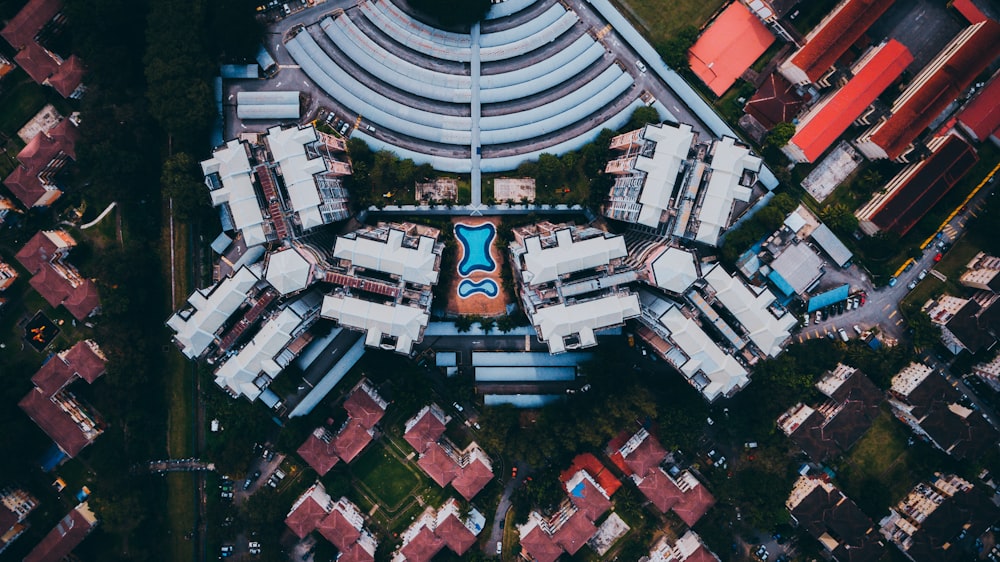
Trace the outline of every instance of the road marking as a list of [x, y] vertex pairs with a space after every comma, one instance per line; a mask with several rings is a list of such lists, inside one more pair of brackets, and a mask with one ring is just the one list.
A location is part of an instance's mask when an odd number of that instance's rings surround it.
[[817, 329], [815, 332], [815, 337], [819, 338], [820, 337], [819, 332]]
[[947, 281], [947, 277], [941, 273], [936, 270], [931, 269], [930, 274], [939, 279], [940, 281], [945, 282]]
[[299, 69], [302, 67], [299, 65], [278, 65], [279, 70], [280, 69]]
[[893, 318], [894, 317], [898, 314], [898, 310], [894, 310], [889, 316], [889, 318]]
[[903, 323], [904, 321], [901, 317], [896, 323], [897, 326]]
[[800, 335], [799, 338], [799, 343], [803, 343], [803, 339]]
[[612, 30], [612, 26], [609, 24], [597, 32], [596, 37], [597, 41], [602, 39]]
[[892, 306], [891, 302], [890, 304], [885, 305], [882, 310], [884, 311], [888, 309]]
[[830, 327], [826, 326], [824, 328], [824, 335], [826, 335], [830, 333]]

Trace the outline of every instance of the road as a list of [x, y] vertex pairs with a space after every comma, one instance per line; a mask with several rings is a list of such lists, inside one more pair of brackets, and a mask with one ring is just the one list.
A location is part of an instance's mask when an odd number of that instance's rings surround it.
[[[523, 481], [526, 476], [527, 467], [519, 463], [518, 465], [518, 476], [508, 480], [495, 512], [489, 541], [487, 543], [487, 549], [486, 553], [489, 554], [493, 552], [490, 547], [501, 541], [503, 537], [503, 530], [500, 525], [505, 519], [506, 514], [511, 506], [511, 502], [510, 498], [514, 490], [523, 483]], [[504, 477], [505, 475], [501, 468], [500, 477]]]

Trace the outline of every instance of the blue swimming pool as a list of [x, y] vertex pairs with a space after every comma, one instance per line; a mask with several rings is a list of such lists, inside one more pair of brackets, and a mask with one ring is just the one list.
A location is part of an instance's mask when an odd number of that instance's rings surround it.
[[491, 272], [496, 270], [497, 265], [491, 254], [491, 246], [496, 236], [496, 229], [492, 222], [474, 226], [470, 226], [459, 222], [455, 227], [455, 235], [463, 249], [463, 257], [458, 267], [458, 271], [461, 276], [465, 277], [476, 271]]
[[478, 293], [486, 296], [489, 298], [495, 298], [499, 293], [499, 289], [495, 281], [491, 279], [485, 279], [478, 281], [472, 281], [468, 279], [463, 279], [459, 284], [457, 289], [458, 293], [461, 298], [466, 298]]

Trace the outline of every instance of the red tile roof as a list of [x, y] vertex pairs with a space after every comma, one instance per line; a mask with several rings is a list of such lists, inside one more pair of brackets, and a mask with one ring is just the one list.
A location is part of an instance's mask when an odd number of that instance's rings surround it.
[[654, 436], [650, 434], [624, 459], [629, 468], [635, 473], [641, 476], [645, 474], [651, 469], [656, 467], [662, 462], [666, 455], [666, 451]]
[[54, 160], [64, 153], [75, 160], [75, 143], [79, 138], [78, 128], [70, 120], [65, 119], [47, 133], [37, 134], [18, 154], [17, 158], [20, 164], [3, 182], [26, 207], [33, 207], [47, 191], [37, 176]]
[[688, 51], [688, 60], [692, 71], [718, 96], [722, 96], [735, 82], [775, 41], [774, 35], [742, 3], [734, 2], [717, 17]]
[[521, 537], [520, 543], [522, 547], [532, 558], [536, 562], [554, 562], [561, 556], [563, 549], [554, 543], [552, 539], [539, 526], [535, 526], [526, 536]]
[[340, 433], [334, 438], [334, 448], [338, 455], [344, 462], [349, 463], [372, 441], [373, 437], [368, 429], [364, 427], [359, 423], [352, 419]]
[[590, 519], [581, 511], [576, 511], [569, 519], [565, 521], [553, 535], [554, 542], [564, 549], [571, 555], [575, 555], [597, 531], [596, 527]]
[[29, 283], [51, 306], [56, 307], [62, 305], [78, 320], [83, 321], [99, 307], [100, 301], [96, 286], [89, 280], [84, 279], [75, 285], [51, 267], [44, 267], [30, 279]]
[[58, 562], [65, 558], [87, 537], [97, 524], [87, 504], [83, 502], [66, 515], [23, 560], [27, 562]]
[[611, 503], [588, 479], [584, 479], [573, 489], [568, 491], [568, 496], [571, 502], [587, 516], [591, 521], [595, 521], [611, 507]]
[[339, 462], [339, 458], [336, 453], [331, 438], [329, 443], [323, 440], [320, 436], [324, 436], [327, 432], [326, 428], [320, 427], [313, 432], [297, 450], [298, 455], [321, 476], [325, 475], [334, 466]]
[[59, 68], [59, 62], [43, 47], [36, 42], [29, 43], [15, 55], [14, 60], [36, 83], [42, 84], [52, 76]]
[[881, 229], [895, 232], [904, 236], [978, 161], [978, 157], [972, 147], [957, 135], [949, 135], [946, 141], [927, 159], [906, 169], [902, 173], [907, 173], [912, 170], [917, 170], [886, 199], [869, 220]]
[[976, 6], [972, 0], [952, 0], [952, 6], [958, 11], [972, 24], [979, 23], [989, 18]]
[[1000, 128], [1000, 78], [1000, 72], [976, 95], [974, 100], [958, 115], [958, 119], [965, 129], [973, 135], [976, 140], [984, 141]]
[[791, 62], [805, 73], [813, 83], [818, 80], [865, 32], [892, 4], [894, 0], [846, 0], [837, 7], [834, 15], [820, 23], [820, 27], [813, 30], [808, 37], [805, 45], [793, 55]]
[[345, 400], [343, 407], [346, 409], [350, 417], [356, 420], [366, 428], [370, 428], [377, 424], [384, 415], [385, 411], [369, 394], [359, 387]]
[[43, 232], [38, 232], [17, 252], [16, 257], [21, 264], [33, 275], [48, 266], [49, 262], [55, 255], [59, 249], [53, 241]]
[[457, 477], [450, 483], [466, 500], [470, 500], [475, 496], [493, 479], [494, 475], [491, 469], [484, 464], [480, 460], [476, 459], [461, 469]]
[[912, 56], [905, 46], [893, 39], [884, 44], [879, 50], [856, 74], [848, 83], [820, 103], [816, 109], [811, 110], [808, 118], [791, 139], [790, 143], [800, 148], [809, 162], [814, 162], [844, 133], [855, 119], [885, 90], [894, 83], [913, 60]]
[[576, 474], [580, 470], [585, 470], [604, 490], [610, 498], [621, 487], [621, 483], [606, 466], [591, 453], [583, 453], [574, 458], [569, 468], [560, 473], [560, 480], [564, 484]]
[[91, 442], [69, 415], [55, 404], [51, 399], [38, 389], [33, 389], [19, 402], [19, 406], [57, 445], [70, 459], [76, 456]]
[[698, 485], [684, 493], [682, 497], [681, 502], [673, 507], [673, 511], [689, 526], [694, 526], [701, 517], [714, 505], [716, 500], [704, 485]]
[[456, 517], [452, 514], [439, 523], [436, 530], [436, 535], [440, 537], [451, 550], [461, 557], [476, 541], [476, 536]]
[[885, 151], [889, 159], [897, 159], [922, 131], [968, 88], [972, 82], [1000, 53], [1000, 23], [991, 20], [980, 23], [969, 39], [952, 53], [948, 58], [917, 90], [912, 92], [909, 98], [883, 123], [877, 127], [870, 140]]
[[19, 49], [27, 44], [32, 42], [37, 34], [62, 8], [61, 0], [30, 0], [8, 23], [0, 32], [0, 36], [7, 40], [15, 49]]
[[797, 115], [803, 103], [794, 86], [778, 73], [774, 71], [765, 81], [744, 107], [744, 111], [752, 116], [767, 129], [771, 129], [777, 124], [783, 122], [791, 122]]
[[437, 553], [441, 551], [445, 544], [443, 540], [426, 527], [423, 527], [414, 538], [401, 548], [407, 562], [430, 562]]
[[82, 83], [85, 72], [85, 68], [81, 60], [76, 55], [72, 55], [61, 64], [56, 72], [49, 77], [48, 82], [58, 93], [64, 97], [70, 97], [73, 93]]
[[318, 527], [321, 521], [326, 517], [327, 513], [322, 505], [317, 503], [315, 499], [311, 496], [306, 499], [291, 513], [285, 518], [285, 523], [300, 539], [304, 538]]
[[67, 351], [64, 358], [67, 363], [71, 366], [75, 373], [89, 383], [93, 383], [98, 378], [105, 373], [106, 359], [100, 356], [91, 344], [81, 341], [76, 344]]
[[445, 426], [429, 409], [404, 435], [404, 439], [420, 453], [424, 452], [430, 445], [436, 442], [445, 431]]
[[639, 490], [663, 513], [675, 506], [681, 501], [683, 494], [677, 486], [660, 469], [650, 470], [638, 485]]
[[336, 560], [339, 562], [374, 562], [374, 556], [366, 550], [359, 544], [356, 543], [343, 550], [340, 550], [340, 555]]
[[454, 480], [460, 471], [460, 467], [444, 450], [440, 445], [433, 443], [418, 460], [418, 464], [439, 486], [444, 487]]
[[704, 546], [702, 545], [688, 556], [683, 562], [719, 562], [719, 558], [716, 556]]
[[106, 361], [96, 354], [88, 343], [81, 341], [65, 352], [52, 356], [31, 378], [33, 384], [45, 394], [50, 396], [64, 387], [78, 376], [91, 384], [104, 374]]
[[318, 530], [320, 534], [336, 546], [338, 550], [343, 552], [356, 542], [361, 535], [360, 531], [350, 522], [349, 522], [339, 510], [333, 509], [318, 525]]

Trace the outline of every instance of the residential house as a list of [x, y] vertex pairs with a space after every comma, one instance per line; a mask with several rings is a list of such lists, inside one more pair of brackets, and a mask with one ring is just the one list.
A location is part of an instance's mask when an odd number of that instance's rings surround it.
[[959, 542], [966, 537], [971, 542], [982, 537], [1000, 518], [1000, 510], [989, 497], [967, 480], [952, 474], [935, 473], [931, 481], [918, 483], [896, 506], [890, 508], [890, 514], [880, 521], [881, 534], [894, 544], [913, 562], [954, 562], [978, 558], [969, 545], [964, 546]]
[[925, 159], [909, 165], [890, 180], [884, 189], [875, 194], [870, 201], [855, 212], [861, 230], [870, 236], [886, 230], [904, 236], [975, 166], [979, 159], [974, 149], [957, 134], [948, 134], [931, 139], [926, 145], [931, 154]]
[[18, 274], [15, 268], [6, 262], [0, 261], [0, 291], [4, 291], [12, 286], [18, 277]]
[[816, 462], [823, 462], [848, 452], [879, 416], [883, 394], [862, 371], [839, 363], [836, 368], [824, 374], [815, 386], [828, 400], [814, 408], [799, 402], [776, 420], [779, 428]]
[[819, 476], [801, 476], [796, 482], [786, 502], [786, 506], [794, 523], [817, 539], [833, 560], [839, 562], [878, 561], [884, 554], [884, 547], [872, 522], [857, 506], [854, 502], [833, 485], [825, 475]]
[[660, 537], [651, 549], [648, 557], [640, 558], [639, 562], [718, 562], [719, 558], [704, 544], [699, 536], [693, 530], [689, 530], [674, 542], [666, 535]]
[[1000, 436], [990, 423], [963, 398], [961, 394], [935, 369], [919, 363], [912, 363], [892, 378], [889, 402], [897, 418], [909, 425], [915, 433], [946, 453], [960, 460], [979, 456], [990, 447], [996, 447]]
[[336, 432], [326, 426], [318, 427], [296, 451], [321, 477], [340, 461], [350, 463], [374, 437], [374, 428], [384, 415], [387, 403], [367, 379], [362, 379], [350, 393], [343, 404], [348, 413], [348, 418]]
[[600, 330], [622, 326], [626, 320], [640, 315], [638, 297], [623, 285], [637, 279], [638, 275], [634, 268], [625, 264], [624, 259], [628, 254], [623, 236], [613, 235], [596, 228], [544, 222], [515, 229], [514, 239], [509, 246], [512, 270], [522, 305], [540, 340], [546, 342], [552, 354], [597, 345], [596, 334]]
[[96, 528], [98, 521], [96, 514], [91, 510], [87, 502], [79, 504], [64, 517], [42, 540], [24, 559], [24, 562], [58, 562], [66, 559], [79, 544]]
[[745, 116], [756, 121], [762, 129], [769, 130], [779, 123], [792, 123], [796, 118], [804, 104], [803, 96], [797, 92], [797, 87], [789, 82], [779, 72], [774, 72], [769, 76], [755, 93], [749, 99], [744, 107]]
[[70, 119], [63, 119], [58, 125], [33, 137], [17, 155], [18, 165], [4, 180], [4, 184], [25, 207], [49, 207], [62, 195], [59, 178], [60, 174], [68, 163], [76, 160], [75, 144], [79, 139], [79, 134], [76, 124]]
[[27, 517], [38, 505], [37, 500], [25, 491], [17, 488], [4, 488], [0, 493], [0, 553], [4, 552], [30, 525], [25, 522]]
[[51, 38], [59, 34], [66, 20], [61, 0], [30, 0], [7, 24], [0, 32], [1, 36], [17, 51], [14, 59], [36, 83], [50, 86], [65, 98], [79, 99], [86, 89], [82, 82], [83, 75], [85, 70], [82, 61], [74, 54], [65, 59], [47, 47]]
[[416, 450], [418, 456], [417, 465], [441, 487], [451, 484], [454, 489], [468, 501], [477, 494], [494, 478], [491, 459], [474, 441], [462, 450], [444, 436], [445, 426], [451, 420], [438, 405], [432, 403], [424, 407], [413, 417], [406, 422], [403, 438]]
[[321, 317], [335, 320], [343, 327], [365, 333], [365, 346], [390, 350], [406, 355], [411, 353], [415, 344], [420, 343], [429, 320], [433, 287], [438, 280], [444, 244], [438, 241], [440, 233], [437, 229], [409, 223], [381, 223], [376, 227], [367, 227], [337, 238], [332, 255], [327, 257], [331, 265], [322, 279], [337, 286], [323, 298]]
[[449, 498], [442, 506], [436, 509], [432, 506], [428, 506], [401, 535], [401, 543], [392, 558], [392, 562], [429, 562], [446, 547], [459, 556], [463, 555], [476, 543], [477, 537], [483, 530], [486, 520], [484, 515], [474, 508], [463, 510], [454, 498]]
[[967, 265], [965, 270], [959, 278], [959, 282], [963, 285], [970, 288], [993, 293], [1000, 293], [1000, 258], [988, 255], [983, 252], [979, 252]]
[[719, 13], [704, 30], [688, 51], [688, 60], [691, 71], [717, 96], [721, 97], [774, 42], [775, 37], [764, 23], [749, 10], [747, 6], [739, 2], [734, 2]]
[[914, 153], [914, 143], [922, 132], [945, 111], [1000, 54], [1000, 23], [988, 19], [964, 29], [911, 81], [905, 91], [900, 94], [885, 117], [873, 118], [873, 126], [857, 139], [855, 146], [869, 159], [885, 158], [902, 162], [916, 161], [918, 152]]
[[974, 365], [972, 369], [972, 373], [979, 377], [993, 388], [995, 391], [1000, 392], [1000, 354], [990, 361]]
[[377, 545], [374, 534], [366, 527], [363, 513], [355, 504], [343, 497], [334, 502], [321, 483], [317, 481], [295, 501], [285, 520], [285, 524], [299, 539], [303, 539], [317, 529], [321, 535], [337, 547], [340, 554], [337, 560], [341, 562], [373, 562]]
[[618, 436], [609, 443], [607, 451], [613, 463], [634, 481], [639, 489], [660, 512], [672, 511], [689, 526], [693, 526], [715, 503], [715, 498], [690, 470], [682, 469], [669, 462], [669, 456], [658, 440], [645, 429], [641, 427], [636, 433], [630, 436], [626, 433]]
[[657, 229], [662, 227], [675, 236], [710, 246], [718, 246], [722, 234], [749, 206], [763, 161], [747, 147], [730, 136], [701, 143], [688, 124], [648, 124], [644, 128], [613, 137], [610, 148], [623, 153], [606, 165], [605, 172], [616, 177], [604, 207], [605, 217]]
[[932, 323], [940, 327], [942, 335], [942, 341], [949, 350], [956, 355], [966, 350], [973, 354], [985, 349], [990, 349], [995, 345], [1000, 334], [1000, 306], [996, 305], [1000, 296], [987, 291], [981, 291], [970, 298], [963, 298], [946, 295], [928, 301], [921, 309], [930, 317]]
[[84, 448], [93, 442], [103, 431], [103, 424], [98, 415], [70, 390], [71, 384], [80, 378], [90, 384], [104, 374], [107, 360], [94, 341], [85, 340], [62, 352], [54, 355], [31, 377], [34, 388], [18, 403], [21, 408], [54, 442], [66, 457], [75, 457]]
[[530, 512], [526, 523], [518, 526], [521, 547], [527, 558], [536, 562], [554, 562], [565, 552], [574, 556], [597, 533], [598, 529], [584, 511], [578, 508], [566, 498], [561, 504], [558, 510], [547, 518], [537, 511]]
[[77, 243], [68, 233], [62, 230], [40, 231], [34, 235], [16, 255], [17, 259], [32, 275], [30, 285], [53, 307], [64, 306], [70, 314], [82, 322], [99, 311], [100, 303], [97, 288], [93, 281], [83, 278], [75, 268], [66, 259]]

